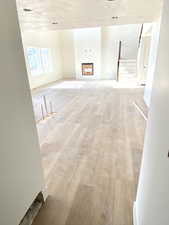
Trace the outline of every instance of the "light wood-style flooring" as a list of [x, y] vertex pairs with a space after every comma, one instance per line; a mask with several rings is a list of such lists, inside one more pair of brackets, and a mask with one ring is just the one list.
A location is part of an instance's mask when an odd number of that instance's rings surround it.
[[41, 146], [41, 151], [46, 182], [48, 187], [49, 197], [36, 218], [33, 225], [133, 225], [132, 216], [132, 209], [135, 198], [142, 153], [144, 139], [145, 125], [145, 121], [132, 102], [142, 100], [143, 94], [143, 88], [120, 88], [111, 81], [64, 81], [46, 88], [33, 95], [33, 99], [35, 107], [36, 118], [41, 111], [36, 110], [41, 101], [41, 95], [46, 95], [48, 102], [52, 101], [54, 114], [44, 121], [37, 124]]

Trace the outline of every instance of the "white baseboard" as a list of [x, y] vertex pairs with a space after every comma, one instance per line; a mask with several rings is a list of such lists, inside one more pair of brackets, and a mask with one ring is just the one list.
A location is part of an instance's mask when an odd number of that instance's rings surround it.
[[134, 202], [133, 207], [133, 222], [134, 224], [132, 225], [140, 225], [138, 223], [136, 209], [136, 202]]

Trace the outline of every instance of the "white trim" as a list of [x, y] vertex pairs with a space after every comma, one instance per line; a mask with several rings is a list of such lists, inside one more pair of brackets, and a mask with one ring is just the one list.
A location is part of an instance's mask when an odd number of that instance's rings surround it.
[[142, 109], [138, 106], [136, 102], [133, 102], [133, 103], [136, 108], [140, 113], [145, 120], [146, 122], [148, 120], [147, 116], [145, 114]]
[[137, 217], [136, 206], [136, 202], [134, 202], [133, 207], [133, 225], [139, 225], [138, 222]]

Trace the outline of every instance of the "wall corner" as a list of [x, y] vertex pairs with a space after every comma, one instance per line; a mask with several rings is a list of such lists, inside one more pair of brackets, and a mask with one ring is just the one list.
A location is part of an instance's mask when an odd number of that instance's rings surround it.
[[136, 205], [136, 200], [133, 205], [133, 225], [139, 225], [138, 222], [137, 214]]

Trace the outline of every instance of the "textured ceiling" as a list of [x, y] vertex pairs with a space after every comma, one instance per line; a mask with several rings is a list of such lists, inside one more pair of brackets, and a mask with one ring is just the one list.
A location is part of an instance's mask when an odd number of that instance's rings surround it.
[[[45, 30], [68, 29], [85, 27], [106, 26], [116, 24], [138, 23], [151, 22], [157, 18], [160, 14], [161, 0], [68, 0], [17, 0], [18, 12], [21, 26], [22, 30], [38, 30], [36, 29]], [[24, 11], [24, 9], [29, 9], [32, 11]]]

